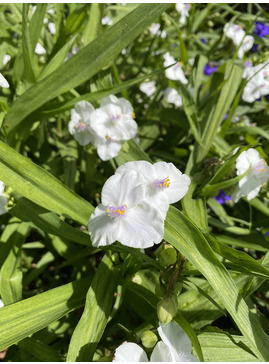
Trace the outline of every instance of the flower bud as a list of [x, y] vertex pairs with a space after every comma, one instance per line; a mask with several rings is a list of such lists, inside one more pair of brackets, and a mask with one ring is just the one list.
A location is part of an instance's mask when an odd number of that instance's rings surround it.
[[157, 306], [157, 314], [160, 322], [164, 323], [166, 324], [170, 322], [176, 314], [177, 312], [178, 306], [177, 299], [176, 297], [172, 295], [170, 298], [166, 298], [160, 301]]
[[165, 267], [166, 267], [175, 263], [177, 259], [177, 254], [176, 250], [172, 247], [170, 247], [165, 249], [164, 249], [161, 251], [159, 259], [160, 259], [160, 264]]
[[156, 343], [158, 340], [157, 336], [151, 331], [149, 330], [145, 331], [144, 331], [141, 336], [141, 340], [144, 347], [148, 348], [152, 348]]

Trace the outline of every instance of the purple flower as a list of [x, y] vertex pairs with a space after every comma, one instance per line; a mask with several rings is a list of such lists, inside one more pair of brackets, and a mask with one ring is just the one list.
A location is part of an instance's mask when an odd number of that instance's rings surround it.
[[269, 236], [269, 231], [268, 231], [263, 235], [268, 236]]
[[206, 44], [206, 40], [204, 38], [200, 38], [200, 41], [204, 44]]
[[265, 23], [261, 22], [256, 21], [255, 24], [256, 27], [254, 31], [254, 34], [260, 37], [262, 37], [262, 38], [267, 36], [268, 34], [269, 36], [269, 26], [264, 24]]
[[229, 112], [227, 112], [224, 116], [223, 120], [226, 120], [228, 118]]
[[224, 190], [220, 190], [219, 194], [218, 195], [213, 197], [219, 204], [224, 205], [225, 203], [225, 201], [230, 200], [231, 200], [231, 196], [228, 196], [226, 195]]
[[210, 75], [215, 72], [218, 68], [219, 67], [215, 67], [210, 61], [209, 63], [205, 65], [204, 70], [204, 74], [206, 75]]
[[258, 48], [258, 44], [256, 42], [256, 45], [255, 43], [251, 49], [251, 52], [255, 53], [256, 52]]

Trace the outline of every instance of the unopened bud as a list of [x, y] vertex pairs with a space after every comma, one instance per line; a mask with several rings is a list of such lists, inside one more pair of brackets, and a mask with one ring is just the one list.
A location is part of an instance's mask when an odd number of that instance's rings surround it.
[[157, 336], [151, 331], [149, 330], [145, 331], [144, 331], [141, 336], [141, 340], [144, 347], [148, 348], [152, 348], [156, 343], [158, 340]]
[[160, 301], [157, 306], [157, 314], [160, 322], [164, 323], [166, 324], [170, 322], [176, 314], [177, 312], [178, 306], [177, 299], [176, 297], [172, 295], [170, 298], [167, 298]]
[[170, 248], [163, 249], [160, 254], [160, 264], [165, 267], [166, 267], [175, 263], [177, 259], [177, 254], [176, 250], [172, 247], [168, 247]]

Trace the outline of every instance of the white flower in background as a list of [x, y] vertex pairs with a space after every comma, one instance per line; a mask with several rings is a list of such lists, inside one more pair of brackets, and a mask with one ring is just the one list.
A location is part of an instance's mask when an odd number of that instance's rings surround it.
[[189, 58], [188, 61], [189, 65], [193, 66], [195, 62], [195, 58], [193, 57], [191, 58]]
[[49, 20], [47, 20], [49, 19], [45, 17], [43, 20], [43, 24], [47, 24]]
[[41, 55], [46, 54], [46, 51], [44, 47], [38, 42], [36, 45], [35, 52], [37, 55]]
[[93, 246], [97, 247], [111, 244], [117, 241], [127, 246], [137, 248], [146, 248], [152, 246], [161, 242], [164, 232], [164, 221], [156, 205], [156, 209], [144, 200], [145, 190], [143, 183], [143, 179], [136, 171], [132, 170], [122, 174], [118, 173], [110, 177], [106, 182], [103, 187], [101, 195], [101, 203], [95, 210], [90, 217], [88, 227]]
[[182, 99], [179, 93], [173, 88], [169, 87], [165, 89], [163, 93], [169, 103], [173, 104], [178, 107], [181, 107], [182, 105]]
[[186, 18], [189, 17], [189, 12], [188, 12], [191, 6], [190, 4], [181, 3], [177, 3], [176, 6], [176, 10], [181, 14], [179, 22], [182, 24], [184, 24], [186, 22]]
[[160, 34], [161, 38], [165, 38], [166, 36], [166, 32], [165, 30], [161, 31], [160, 30], [160, 24], [158, 23], [153, 23], [149, 29], [150, 33], [155, 36], [157, 35], [158, 37]]
[[[158, 332], [162, 341], [159, 341], [156, 345], [151, 355], [150, 362], [197, 362], [199, 361], [196, 357], [191, 354], [192, 349], [192, 345], [190, 339], [184, 331], [176, 322], [171, 322], [165, 325], [161, 323], [158, 328]], [[134, 343], [124, 343], [116, 349], [114, 358], [113, 362], [148, 362], [147, 355], [141, 347]]]
[[264, 160], [254, 148], [250, 148], [246, 151], [243, 151], [239, 156], [236, 161], [237, 175], [240, 175], [247, 171], [250, 167], [250, 170], [239, 182], [237, 187], [232, 196], [232, 201], [237, 202], [241, 197], [246, 196], [247, 200], [250, 200], [256, 197], [259, 192], [262, 185], [264, 183], [269, 179], [269, 168]]
[[7, 54], [5, 55], [4, 55], [3, 59], [2, 63], [3, 61], [3, 65], [5, 65], [11, 60], [11, 56]]
[[[240, 59], [243, 58], [245, 52], [246, 52], [251, 49], [254, 43], [254, 37], [253, 37], [249, 35], [245, 36], [245, 31], [243, 30], [241, 25], [239, 25], [227, 23], [224, 27], [224, 32], [227, 37], [233, 40], [234, 44], [237, 46], [241, 45], [239, 49], [238, 52], [238, 56]], [[241, 44], [241, 43], [243, 39], [243, 43]]]
[[269, 65], [264, 65], [266, 64], [262, 63], [256, 66], [252, 67], [245, 68], [243, 75], [248, 81], [245, 87], [242, 95], [242, 99], [247, 102], [253, 102], [262, 96], [269, 94]]
[[156, 208], [158, 208], [163, 217], [165, 218], [169, 205], [179, 201], [187, 192], [191, 181], [189, 177], [184, 174], [171, 163], [159, 162], [152, 164], [146, 161], [137, 161], [133, 162], [128, 162], [117, 168], [116, 173], [125, 173], [128, 171], [135, 171], [143, 177], [145, 189], [145, 200]]
[[10, 87], [8, 82], [2, 74], [0, 72], [0, 87], [7, 88], [9, 88]]
[[139, 87], [140, 91], [141, 91], [147, 95], [149, 97], [150, 97], [155, 93], [156, 89], [155, 84], [157, 83], [154, 81], [150, 81], [148, 82], [142, 82]]
[[[178, 63], [165, 70], [165, 74], [168, 79], [174, 80], [178, 80], [182, 83], [187, 85], [188, 81], [185, 77], [184, 73], [181, 66], [182, 64], [180, 63]], [[164, 67], [167, 67], [175, 63], [176, 63], [175, 59], [171, 56], [169, 52], [166, 52], [163, 56], [165, 60], [164, 63]]]
[[5, 186], [4, 182], [0, 181], [0, 215], [1, 215], [7, 212], [6, 207], [7, 202], [8, 204], [8, 200], [4, 192]]
[[89, 102], [85, 101], [81, 101], [75, 104], [75, 108], [71, 110], [71, 119], [69, 122], [68, 127], [70, 134], [74, 136], [75, 140], [81, 145], [84, 146], [92, 142], [93, 138], [93, 132], [90, 126], [90, 114], [94, 111], [94, 107]]
[[97, 149], [97, 153], [102, 160], [107, 160], [116, 156], [121, 148], [121, 142], [129, 140], [135, 137], [137, 133], [137, 124], [134, 119], [134, 114], [132, 106], [129, 101], [123, 98], [118, 98], [113, 95], [111, 95], [101, 100], [100, 104], [101, 106], [92, 113], [90, 117], [90, 124], [92, 129], [96, 135], [92, 142]]
[[4, 304], [2, 300], [0, 298], [0, 308], [4, 307]]
[[113, 22], [111, 18], [107, 16], [106, 16], [102, 18], [102, 25], [108, 25], [108, 26], [112, 25]]
[[50, 33], [54, 35], [55, 33], [56, 35], [56, 27], [54, 23], [50, 22], [49, 21], [48, 26]]

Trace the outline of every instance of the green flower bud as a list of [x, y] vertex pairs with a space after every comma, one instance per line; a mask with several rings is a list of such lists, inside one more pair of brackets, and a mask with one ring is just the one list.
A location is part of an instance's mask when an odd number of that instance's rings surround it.
[[172, 291], [172, 294], [176, 296], [177, 296], [181, 293], [182, 289], [182, 284], [180, 282], [176, 282]]
[[166, 267], [175, 263], [177, 259], [177, 254], [176, 250], [172, 247], [168, 247], [170, 248], [163, 249], [160, 254], [160, 264], [165, 267]]
[[120, 264], [120, 260], [119, 255], [118, 253], [112, 253], [111, 255], [111, 259], [113, 263], [117, 265], [118, 264]]
[[144, 347], [149, 348], [155, 347], [154, 346], [158, 340], [157, 336], [151, 331], [149, 330], [145, 331], [144, 331], [141, 336], [141, 340]]
[[155, 294], [159, 297], [164, 297], [166, 293], [166, 289], [165, 286], [161, 285], [162, 284], [157, 284], [155, 287]]
[[160, 322], [164, 323], [166, 324], [170, 322], [176, 314], [177, 312], [178, 306], [177, 299], [176, 297], [172, 295], [170, 298], [166, 298], [160, 301], [157, 306], [157, 314]]

